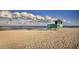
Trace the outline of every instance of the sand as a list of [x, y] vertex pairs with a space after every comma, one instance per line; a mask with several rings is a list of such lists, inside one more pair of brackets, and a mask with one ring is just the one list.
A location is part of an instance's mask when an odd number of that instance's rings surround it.
[[64, 28], [66, 29], [57, 30], [59, 31], [51, 30], [0, 30], [0, 48], [3, 49], [27, 49], [25, 48], [30, 49], [30, 48], [33, 49], [31, 48], [36, 49], [53, 49], [51, 48], [58, 49], [73, 49], [71, 48], [75, 49], [79, 48], [79, 28]]

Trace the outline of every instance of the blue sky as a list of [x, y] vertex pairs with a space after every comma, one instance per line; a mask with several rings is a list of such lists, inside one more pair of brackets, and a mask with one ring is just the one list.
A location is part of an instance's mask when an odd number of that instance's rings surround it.
[[10, 10], [13, 12], [29, 12], [34, 14], [37, 15], [45, 16], [46, 15], [54, 17], [58, 17], [68, 20], [66, 21], [71, 21], [71, 23], [66, 25], [79, 26], [79, 10]]

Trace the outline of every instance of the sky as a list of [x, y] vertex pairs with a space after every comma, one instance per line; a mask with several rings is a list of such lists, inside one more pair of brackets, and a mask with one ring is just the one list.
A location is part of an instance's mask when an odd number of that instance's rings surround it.
[[68, 24], [69, 23], [65, 23], [65, 25], [78, 26], [79, 26], [79, 10], [11, 10], [11, 12], [28, 12], [32, 13], [36, 15], [46, 16], [47, 14], [49, 16], [62, 18], [66, 20], [72, 22]]

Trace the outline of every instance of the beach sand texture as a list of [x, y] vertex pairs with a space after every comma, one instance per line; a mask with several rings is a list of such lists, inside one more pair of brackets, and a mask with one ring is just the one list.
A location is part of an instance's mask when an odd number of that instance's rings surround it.
[[51, 48], [60, 49], [68, 49], [66, 48], [70, 49], [74, 48], [72, 49], [76, 48], [74, 49], [79, 48], [79, 28], [65, 28], [67, 29], [57, 30], [59, 31], [49, 30], [44, 30], [46, 31], [42, 30], [44, 31], [40, 30], [0, 30], [0, 48], [2, 49], [6, 49], [4, 48], [9, 49], [26, 49], [24, 48], [31, 49], [29, 48], [33, 49], [31, 48], [36, 49], [53, 49]]

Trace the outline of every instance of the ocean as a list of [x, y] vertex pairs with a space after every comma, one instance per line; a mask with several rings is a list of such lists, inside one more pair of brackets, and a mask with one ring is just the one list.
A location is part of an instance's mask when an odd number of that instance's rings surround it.
[[[10, 30], [23, 29], [30, 29], [28, 30], [35, 29], [46, 29], [48, 27], [46, 26], [0, 26], [0, 30], [9, 30], [10, 28]], [[62, 28], [79, 28], [79, 26], [65, 26]]]
[[19, 29], [30, 29], [28, 30], [32, 29], [36, 29], [43, 28], [48, 28], [45, 26], [0, 26], [1, 31], [3, 28], [4, 30], [7, 29], [14, 29], [12, 30], [16, 29], [14, 30]]

